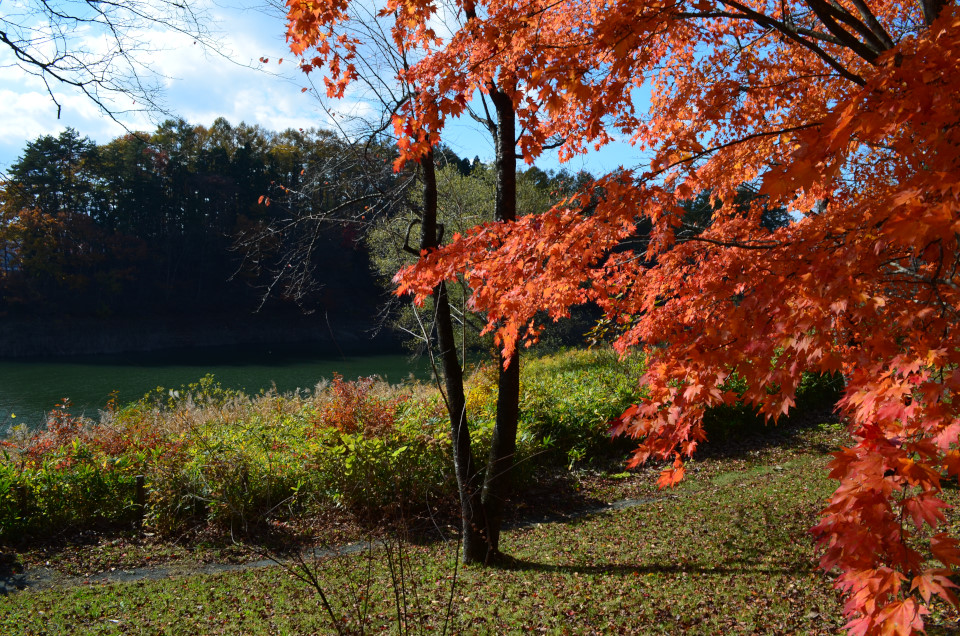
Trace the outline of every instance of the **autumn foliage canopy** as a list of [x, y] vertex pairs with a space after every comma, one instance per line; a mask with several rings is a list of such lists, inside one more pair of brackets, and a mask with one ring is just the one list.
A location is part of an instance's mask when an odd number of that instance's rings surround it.
[[[432, 0], [391, 0], [381, 8], [391, 18], [394, 43], [419, 59], [404, 78], [419, 91], [394, 121], [402, 162], [415, 160], [493, 79], [515, 102], [522, 155], [532, 161], [550, 138], [562, 137], [561, 155], [569, 157], [617, 138], [629, 137], [637, 149], [638, 166], [599, 178], [592, 189], [542, 215], [477, 227], [398, 275], [399, 290], [425, 298], [439, 280], [463, 276], [473, 290], [472, 302], [507, 353], [535, 334], [538, 311], [560, 319], [576, 304], [595, 302], [621, 327], [617, 348], [648, 346], [650, 399], [625, 412], [614, 428], [638, 440], [634, 464], [652, 458], [674, 461], [660, 481], [669, 486], [683, 477], [683, 462], [704, 438], [702, 418], [706, 408], [738, 399], [725, 388], [732, 372], [748, 380], [743, 398], [773, 420], [790, 410], [802, 371], [842, 373], [847, 385], [840, 405], [857, 443], [836, 453], [830, 468], [839, 485], [813, 532], [822, 547], [822, 568], [839, 570], [850, 634], [905, 634], [919, 631], [933, 597], [957, 604], [950, 576], [960, 564], [959, 543], [943, 531], [942, 482], [960, 475], [960, 315], [960, 13], [954, 3], [883, 0], [511, 0], [441, 3]], [[289, 0], [290, 42], [308, 70], [323, 68], [331, 95], [342, 95], [358, 74], [352, 62], [360, 44], [339, 28], [349, 10], [349, 0]], [[700, 233], [683, 232], [685, 202], [706, 191], [714, 204], [712, 222]], [[773, 232], [759, 223], [764, 208], [786, 207], [792, 221]], [[636, 240], [640, 223], [652, 228], [641, 248]], [[757, 193], [746, 204], [738, 193], [746, 183]], [[637, 95], [650, 90], [649, 108]]]

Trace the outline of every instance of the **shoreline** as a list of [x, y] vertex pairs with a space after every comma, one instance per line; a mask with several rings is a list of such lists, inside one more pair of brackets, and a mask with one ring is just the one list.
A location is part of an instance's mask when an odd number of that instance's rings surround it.
[[138, 320], [121, 320], [113, 319], [35, 320], [21, 319], [0, 321], [0, 360], [35, 360], [134, 353], [159, 353], [170, 351], [239, 346], [306, 345], [331, 354], [349, 355], [399, 352], [402, 348], [396, 337], [369, 320], [348, 317], [330, 318], [321, 315], [269, 316], [227, 314], [186, 319], [179, 317], [161, 317]]

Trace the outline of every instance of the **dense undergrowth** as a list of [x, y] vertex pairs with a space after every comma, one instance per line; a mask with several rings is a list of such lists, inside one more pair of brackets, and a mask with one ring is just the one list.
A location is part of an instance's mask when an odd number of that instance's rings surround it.
[[[203, 524], [242, 533], [265, 523], [283, 522], [337, 506], [361, 518], [380, 518], [400, 509], [419, 510], [453, 501], [449, 430], [441, 394], [429, 384], [391, 386], [372, 378], [348, 382], [338, 377], [308, 393], [245, 395], [223, 388], [209, 375], [194, 384], [174, 390], [158, 388], [136, 402], [122, 406], [110, 404], [96, 421], [71, 415], [68, 402], [50, 412], [46, 427], [37, 433], [15, 428], [2, 442], [0, 466], [0, 540], [22, 542], [94, 526], [142, 523], [161, 534]], [[518, 449], [519, 480], [529, 479], [537, 467], [553, 467], [602, 458], [618, 447], [608, 439], [606, 422], [637, 398], [642, 358], [620, 361], [609, 351], [571, 351], [528, 361], [523, 368], [523, 400]], [[481, 368], [469, 381], [468, 400], [478, 455], [485, 453], [492, 428], [496, 397], [495, 371]]]
[[[575, 469], [576, 491], [562, 495], [590, 501], [627, 503], [566, 515], [565, 502], [556, 501], [547, 508], [560, 513], [550, 522], [537, 515], [503, 534], [512, 559], [499, 568], [458, 568], [456, 536], [410, 542], [387, 524], [371, 530], [365, 548], [311, 556], [312, 550], [281, 556], [282, 567], [263, 567], [263, 562], [224, 566], [233, 559], [165, 545], [139, 538], [104, 540], [54, 553], [41, 550], [21, 554], [33, 583], [0, 604], [0, 634], [414, 634], [433, 633], [468, 634], [778, 634], [830, 635], [841, 633], [843, 600], [814, 565], [814, 541], [808, 532], [834, 485], [825, 468], [829, 450], [850, 442], [841, 425], [803, 416], [775, 429], [753, 430], [748, 438], [718, 442], [688, 465], [690, 478], [672, 490], [656, 490], [654, 465], [622, 475], [616, 465]], [[957, 611], [937, 602], [926, 622], [930, 636], [957, 634]], [[957, 504], [957, 489], [947, 487], [947, 501]], [[318, 591], [323, 591], [331, 612], [324, 609]], [[56, 570], [48, 579], [37, 572]]]
[[[455, 484], [451, 478], [450, 433], [442, 396], [433, 386], [418, 384], [392, 386], [373, 378], [347, 381], [337, 377], [306, 393], [245, 395], [223, 388], [209, 375], [198, 382], [179, 389], [156, 389], [136, 402], [122, 406], [109, 404], [96, 421], [72, 415], [66, 403], [51, 411], [45, 429], [33, 433], [17, 428], [0, 443], [0, 541], [22, 543], [94, 527], [142, 524], [161, 535], [199, 526], [241, 534], [270, 524], [281, 524], [338, 508], [356, 518], [374, 521], [392, 516], [454, 507]], [[544, 469], [555, 470], [626, 455], [630, 440], [609, 440], [607, 422], [640, 398], [641, 355], [621, 360], [608, 350], [575, 350], [526, 360], [522, 368], [520, 429], [518, 437], [517, 482], [520, 489]], [[468, 382], [468, 406], [478, 457], [486, 454], [495, 415], [496, 369], [480, 368]], [[762, 423], [743, 408], [729, 408], [712, 419], [724, 420], [716, 429], [744, 435]], [[825, 382], [807, 382], [805, 392], [820, 399]]]

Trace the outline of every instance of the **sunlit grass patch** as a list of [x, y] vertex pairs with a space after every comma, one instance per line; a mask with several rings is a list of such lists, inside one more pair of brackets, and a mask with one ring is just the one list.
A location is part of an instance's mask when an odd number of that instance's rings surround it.
[[[835, 634], [843, 622], [837, 595], [814, 565], [812, 539], [806, 534], [831, 486], [825, 475], [823, 454], [799, 453], [760, 470], [734, 471], [675, 490], [650, 503], [581, 518], [575, 522], [541, 524], [507, 532], [503, 541], [515, 561], [505, 569], [455, 568], [455, 541], [405, 547], [407, 563], [403, 582], [410, 602], [402, 613], [412, 633], [439, 632], [449, 619], [448, 633], [651, 634]], [[0, 630], [16, 624], [21, 633], [335, 633], [315, 593], [280, 568], [265, 569], [134, 583], [21, 593], [0, 610]], [[312, 564], [345, 630], [397, 633], [396, 598], [385, 547], [321, 561]], [[454, 572], [458, 581], [450, 596]]]

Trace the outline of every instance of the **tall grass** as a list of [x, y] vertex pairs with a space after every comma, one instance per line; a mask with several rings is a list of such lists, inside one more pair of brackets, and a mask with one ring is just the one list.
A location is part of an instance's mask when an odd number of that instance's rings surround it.
[[[418, 384], [392, 386], [371, 377], [348, 383], [339, 376], [308, 391], [281, 395], [273, 391], [251, 396], [225, 389], [211, 375], [179, 389], [158, 388], [131, 405], [110, 404], [96, 420], [74, 416], [66, 403], [53, 408], [45, 428], [35, 434], [18, 428], [2, 442], [0, 465], [0, 539], [26, 540], [100, 524], [145, 523], [157, 532], [171, 532], [191, 526], [210, 525], [241, 533], [263, 523], [293, 519], [337, 507], [370, 519], [453, 500], [449, 428], [441, 395], [433, 386]], [[638, 397], [642, 359], [620, 361], [609, 351], [572, 351], [526, 362], [522, 371], [521, 423], [518, 448], [521, 480], [530, 477], [538, 465], [583, 463], [612, 449], [605, 423]], [[479, 456], [489, 442], [496, 397], [492, 369], [482, 369], [468, 381], [468, 403]], [[138, 475], [144, 499], [138, 500]]]
[[[103, 524], [143, 523], [162, 534], [200, 526], [244, 532], [264, 524], [291, 521], [334, 509], [347, 511], [360, 519], [378, 520], [394, 515], [456, 505], [448, 422], [442, 397], [433, 386], [422, 384], [390, 385], [372, 377], [349, 382], [338, 376], [308, 391], [280, 395], [273, 391], [251, 396], [225, 389], [210, 375], [179, 389], [156, 389], [134, 403], [121, 406], [111, 403], [95, 420], [74, 416], [65, 402], [52, 410], [45, 428], [33, 434], [20, 427], [0, 443], [0, 539], [16, 542]], [[540, 358], [526, 358], [521, 369], [521, 405], [516, 478], [520, 488], [543, 467], [574, 467], [614, 456], [625, 456], [632, 442], [608, 438], [608, 421], [642, 397], [643, 356], [638, 355], [621, 360], [610, 350], [571, 350]], [[477, 457], [486, 456], [496, 409], [496, 369], [488, 366], [473, 374], [467, 385], [467, 403]], [[751, 436], [764, 424], [746, 406], [724, 406], [708, 412], [705, 419], [710, 437]], [[836, 399], [840, 378], [808, 376], [797, 399], [805, 403]]]

